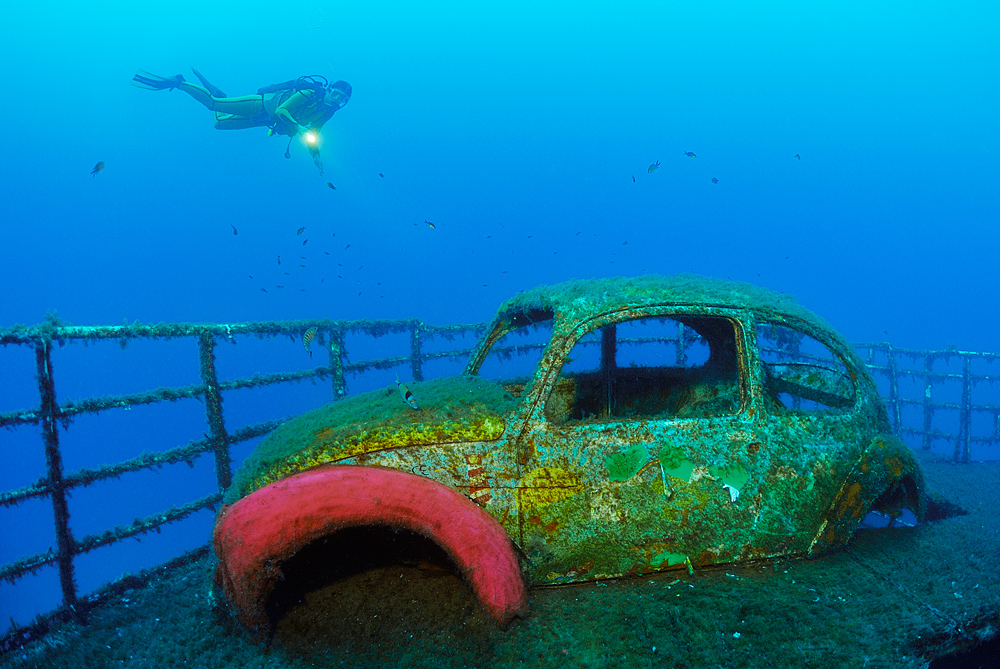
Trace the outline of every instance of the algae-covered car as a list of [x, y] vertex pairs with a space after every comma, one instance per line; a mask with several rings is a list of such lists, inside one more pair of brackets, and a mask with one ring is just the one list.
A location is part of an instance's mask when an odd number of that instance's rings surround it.
[[419, 410], [404, 402], [396, 388], [362, 394], [311, 411], [281, 426], [245, 461], [227, 495], [215, 527], [216, 583], [239, 619], [258, 630], [268, 625], [263, 604], [282, 573], [282, 563], [310, 543], [351, 526], [385, 526], [411, 529], [438, 543], [454, 561], [487, 611], [501, 623], [525, 611], [524, 586], [566, 583], [790, 555], [814, 555], [846, 543], [868, 511], [896, 512], [904, 506], [923, 516], [923, 476], [910, 450], [890, 433], [886, 409], [863, 363], [836, 331], [788, 297], [743, 283], [687, 276], [574, 281], [527, 291], [503, 304], [473, 352], [463, 375], [409, 384]]

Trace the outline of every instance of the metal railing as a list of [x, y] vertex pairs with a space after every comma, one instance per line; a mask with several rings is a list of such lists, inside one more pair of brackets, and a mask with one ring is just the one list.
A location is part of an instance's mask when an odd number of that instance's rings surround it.
[[[415, 319], [363, 321], [313, 320], [199, 325], [177, 324], [76, 327], [61, 324], [52, 316], [43, 326], [0, 329], [0, 344], [33, 347], [40, 402], [38, 408], [0, 413], [0, 428], [11, 429], [30, 424], [40, 425], [45, 456], [45, 476], [17, 490], [0, 491], [0, 507], [10, 507], [30, 499], [48, 497], [52, 504], [57, 547], [0, 566], [0, 581], [13, 582], [54, 562], [58, 570], [63, 606], [24, 628], [13, 624], [0, 646], [0, 653], [13, 637], [33, 636], [46, 628], [49, 620], [73, 617], [82, 621], [102, 597], [81, 597], [75, 582], [75, 558], [94, 549], [147, 533], [219, 503], [232, 478], [231, 446], [267, 434], [287, 419], [255, 423], [234, 431], [227, 428], [222, 399], [222, 392], [321, 378], [330, 380], [333, 399], [347, 395], [347, 375], [409, 364], [413, 380], [423, 380], [423, 362], [436, 359], [466, 356], [470, 350], [431, 352], [423, 350], [428, 337], [452, 337], [478, 333], [485, 325], [432, 326]], [[57, 400], [52, 357], [53, 346], [75, 341], [118, 340], [124, 348], [133, 339], [165, 340], [188, 337], [197, 341], [200, 383], [192, 386], [160, 388], [147, 392], [87, 398], [60, 404]], [[164, 451], [139, 456], [129, 460], [65, 473], [60, 445], [60, 428], [67, 431], [74, 416], [180, 399], [196, 398], [204, 402], [208, 431], [204, 438]], [[78, 539], [71, 532], [68, 494], [71, 490], [128, 473], [185, 461], [189, 464], [205, 454], [213, 457], [217, 489], [214, 493], [149, 516]], [[328, 365], [310, 369], [245, 377], [220, 382], [216, 369], [215, 343], [241, 335], [300, 337], [313, 326], [329, 353]], [[348, 363], [345, 338], [350, 332], [375, 337], [408, 332], [410, 342], [410, 354]], [[103, 594], [135, 586], [136, 576], [126, 576], [101, 588]], [[174, 561], [179, 566], [208, 552], [204, 546]]]
[[[901, 437], [917, 437], [923, 450], [931, 450], [936, 440], [951, 445], [953, 462], [968, 463], [972, 460], [972, 446], [1000, 446], [1000, 393], [989, 392], [993, 402], [974, 402], [974, 395], [982, 395], [985, 388], [1000, 387], [1000, 364], [995, 374], [973, 373], [973, 364], [992, 367], [993, 362], [1000, 362], [1000, 354], [964, 351], [955, 349], [925, 350], [898, 348], [888, 343], [858, 344], [855, 349], [862, 354], [868, 368], [875, 376], [887, 382], [887, 391], [883, 393], [894, 431]], [[958, 418], [952, 431], [942, 427], [939, 412], [950, 412]], [[907, 408], [919, 410], [920, 426], [909, 424], [904, 414]], [[959, 397], [954, 401], [939, 400], [934, 397], [947, 389], [951, 385]], [[974, 433], [974, 418], [978, 415], [986, 418], [987, 428]], [[908, 380], [917, 392], [909, 396], [900, 389]], [[950, 368], [954, 361], [961, 371], [941, 369], [942, 365]]]
[[[136, 585], [137, 576], [122, 577], [81, 598], [74, 580], [74, 560], [83, 553], [152, 531], [219, 503], [232, 478], [231, 446], [269, 433], [288, 418], [251, 424], [236, 430], [227, 428], [222, 398], [223, 391], [268, 386], [317, 378], [329, 379], [334, 400], [347, 396], [346, 375], [409, 364], [413, 380], [423, 380], [423, 363], [430, 360], [468, 356], [470, 348], [429, 353], [424, 345], [429, 337], [453, 338], [482, 332], [486, 324], [431, 326], [416, 319], [364, 321], [313, 320], [199, 325], [176, 324], [87, 327], [68, 326], [51, 317], [42, 326], [0, 329], [0, 344], [33, 347], [40, 403], [36, 409], [0, 413], [0, 427], [10, 429], [29, 424], [40, 425], [45, 455], [46, 475], [24, 488], [0, 492], [0, 507], [10, 507], [28, 499], [48, 497], [52, 505], [56, 530], [56, 548], [0, 566], [0, 581], [12, 582], [51, 563], [58, 568], [63, 606], [26, 627], [13, 624], [0, 644], [0, 653], [14, 640], [43, 633], [51, 620], [75, 617], [81, 620], [108, 595]], [[1000, 446], [1000, 402], [975, 404], [972, 397], [981, 386], [1000, 382], [1000, 375], [973, 374], [972, 361], [1000, 362], [1000, 354], [957, 351], [919, 351], [878, 343], [857, 346], [872, 373], [888, 382], [886, 400], [894, 429], [899, 435], [920, 437], [922, 448], [931, 448], [934, 441], [953, 442], [955, 462], [970, 462], [972, 445]], [[52, 347], [74, 341], [117, 340], [124, 346], [133, 339], [165, 340], [186, 337], [197, 341], [200, 384], [162, 389], [58, 403], [52, 364]], [[204, 402], [208, 430], [204, 438], [166, 450], [115, 463], [65, 473], [60, 446], [60, 428], [67, 431], [74, 416], [173, 400], [196, 397]], [[128, 473], [180, 462], [190, 463], [204, 455], [212, 455], [217, 489], [211, 494], [78, 540], [70, 529], [69, 490]], [[329, 364], [305, 370], [248, 376], [220, 382], [216, 369], [215, 344], [240, 335], [301, 337], [312, 326], [326, 343]], [[349, 332], [374, 337], [407, 332], [410, 347], [409, 354], [349, 363], [344, 339]], [[933, 401], [933, 387], [956, 382], [962, 387], [959, 402]], [[958, 427], [953, 433], [938, 427], [934, 415], [941, 410], [958, 412]], [[973, 435], [972, 416], [981, 413], [992, 417], [992, 433]], [[919, 379], [925, 392], [921, 397], [905, 397], [900, 380]], [[918, 405], [923, 413], [920, 427], [906, 424], [904, 408]], [[934, 371], [935, 362], [962, 360], [962, 372]], [[172, 560], [171, 565], [183, 564], [209, 552], [207, 545]], [[673, 339], [680, 363], [685, 354], [685, 335], [682, 327]]]

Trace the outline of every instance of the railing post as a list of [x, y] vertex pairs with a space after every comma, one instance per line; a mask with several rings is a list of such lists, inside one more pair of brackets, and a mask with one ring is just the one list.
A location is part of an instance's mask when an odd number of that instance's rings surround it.
[[413, 322], [411, 333], [411, 364], [413, 379], [416, 382], [423, 381], [422, 366], [422, 354], [421, 350], [423, 321], [417, 320]]
[[206, 413], [209, 426], [213, 452], [215, 456], [215, 469], [220, 492], [224, 491], [230, 486], [232, 478], [228, 436], [225, 427], [222, 411], [222, 398], [219, 389], [214, 356], [214, 337], [210, 332], [202, 331], [199, 337], [199, 365], [202, 381], [206, 388], [205, 395]]
[[344, 350], [344, 333], [341, 325], [336, 325], [329, 332], [330, 341], [329, 350], [329, 365], [331, 369], [331, 378], [334, 401], [342, 399], [346, 396], [346, 382], [344, 376], [344, 366], [343, 362]]
[[929, 353], [925, 355], [924, 368], [924, 382], [923, 423], [923, 437], [922, 448], [925, 450], [931, 450], [931, 433], [933, 414], [933, 410], [931, 402], [932, 398], [932, 381], [933, 353]]
[[77, 608], [77, 596], [74, 572], [75, 543], [69, 525], [69, 515], [56, 420], [58, 415], [51, 361], [51, 340], [47, 336], [36, 345], [36, 360], [37, 378], [40, 394], [40, 423], [42, 428], [49, 492], [53, 507], [58, 556], [57, 561], [64, 605], [72, 612], [78, 621], [83, 622], [83, 612]]
[[676, 364], [678, 367], [682, 367], [686, 366], [685, 327], [682, 323], [678, 322], [678, 333], [676, 347]]
[[900, 436], [902, 423], [901, 418], [901, 410], [898, 385], [898, 373], [894, 349], [892, 345], [888, 343], [888, 363], [889, 381], [890, 385], [889, 390], [889, 400], [893, 407], [892, 414], [892, 425], [893, 431], [896, 436]]
[[971, 361], [970, 356], [964, 356], [963, 367], [962, 390], [961, 405], [959, 419], [959, 430], [956, 442], [954, 457], [955, 462], [969, 463], [971, 456], [971, 387], [972, 383], [971, 376]]

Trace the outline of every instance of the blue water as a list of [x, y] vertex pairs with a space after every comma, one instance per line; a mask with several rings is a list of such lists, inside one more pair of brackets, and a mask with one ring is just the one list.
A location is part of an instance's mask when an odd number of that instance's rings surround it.
[[[578, 277], [687, 272], [744, 280], [792, 294], [855, 342], [886, 340], [903, 347], [997, 351], [1000, 148], [999, 10], [993, 2], [697, 3], [355, 3], [251, 3], [17, 3], [4, 8], [0, 44], [6, 95], [1, 173], [0, 326], [39, 323], [51, 309], [75, 325], [135, 322], [418, 317], [435, 324], [484, 321], [502, 300], [527, 287]], [[351, 82], [354, 98], [323, 128], [324, 175], [320, 175], [302, 145], [267, 136], [265, 130], [215, 131], [211, 113], [181, 91], [152, 92], [128, 85], [136, 69], [193, 79], [191, 65], [232, 96], [308, 73]], [[1, 411], [31, 406], [32, 364], [8, 349], [0, 351]], [[40, 466], [36, 432], [0, 433], [0, 453], [15, 468]], [[106, 438], [80, 445], [86, 466], [135, 455], [114, 451]], [[9, 537], [22, 521], [4, 509], [2, 563], [31, 552]], [[0, 621], [30, 608], [5, 585], [0, 590]], [[96, 369], [87, 379], [117, 378], [116, 370]], [[5, 380], [15, 371], [28, 373], [16, 387]]]

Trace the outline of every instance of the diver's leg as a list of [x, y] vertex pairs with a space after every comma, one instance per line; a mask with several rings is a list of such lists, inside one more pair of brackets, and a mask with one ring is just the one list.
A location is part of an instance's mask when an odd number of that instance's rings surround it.
[[178, 85], [178, 89], [187, 93], [201, 104], [210, 110], [215, 111], [215, 100], [206, 88], [185, 81]]
[[215, 112], [215, 121], [214, 128], [222, 130], [235, 130], [264, 126], [253, 117], [247, 117], [231, 114], [226, 114], [219, 112]]
[[221, 113], [248, 117], [252, 117], [264, 111], [263, 95], [255, 95], [225, 98], [214, 97], [203, 87], [186, 81], [179, 84], [177, 88], [187, 93], [209, 110]]

